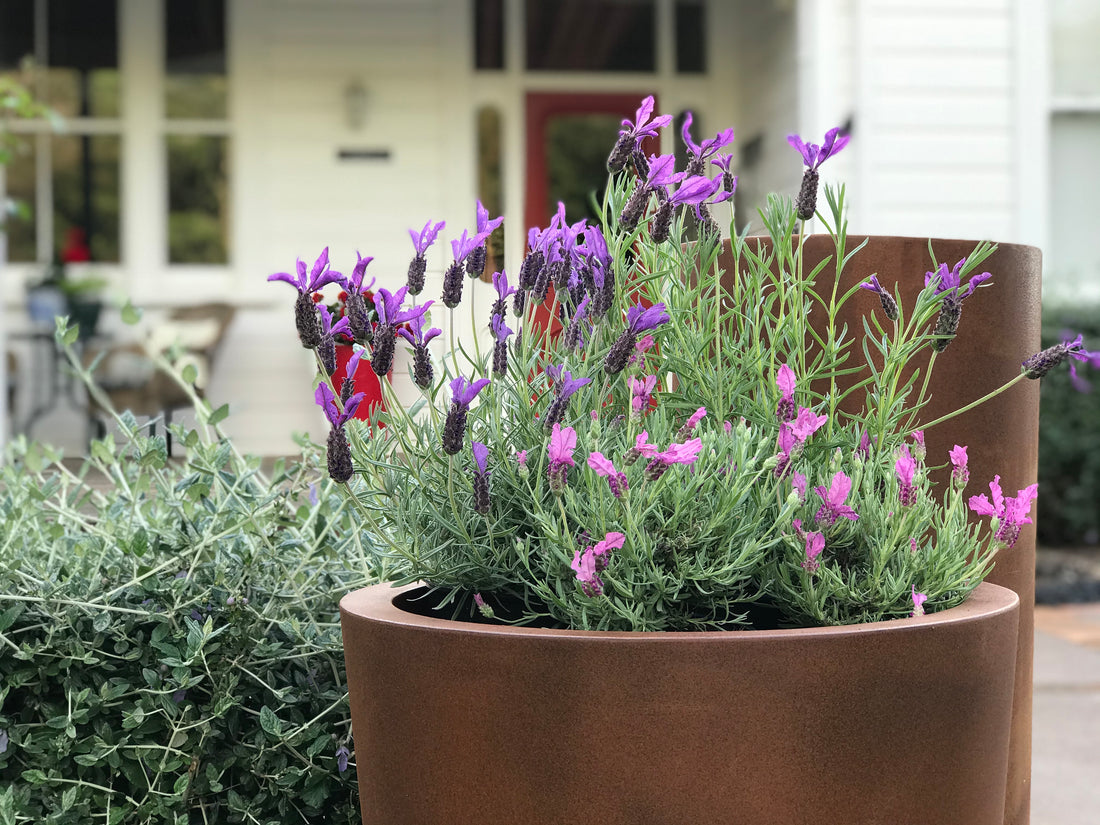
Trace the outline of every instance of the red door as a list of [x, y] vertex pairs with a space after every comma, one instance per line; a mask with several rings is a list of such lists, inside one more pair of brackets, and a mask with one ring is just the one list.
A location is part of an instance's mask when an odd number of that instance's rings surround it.
[[[633, 120], [636, 110], [648, 92], [603, 94], [554, 93], [532, 92], [526, 96], [526, 193], [524, 214], [527, 227], [545, 227], [556, 210], [559, 201], [565, 203], [567, 221], [572, 224], [584, 217], [595, 223], [595, 212], [589, 204], [593, 195], [600, 201], [608, 176], [606, 161], [617, 138], [623, 119]], [[552, 288], [547, 300], [536, 312], [534, 319], [536, 326], [543, 327], [549, 319], [550, 307], [554, 305]], [[659, 152], [659, 141], [650, 139], [642, 146], [647, 153]], [[561, 330], [558, 318], [551, 321], [551, 336]]]

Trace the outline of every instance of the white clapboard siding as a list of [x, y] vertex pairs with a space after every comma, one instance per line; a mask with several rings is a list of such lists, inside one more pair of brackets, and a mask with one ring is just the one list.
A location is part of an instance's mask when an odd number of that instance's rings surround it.
[[1012, 0], [958, 0], [954, 2], [910, 2], [906, 0], [864, 0], [855, 5], [861, 37], [856, 70], [859, 93], [856, 127], [860, 166], [856, 231], [913, 235], [1013, 239], [1015, 206], [1014, 36]]

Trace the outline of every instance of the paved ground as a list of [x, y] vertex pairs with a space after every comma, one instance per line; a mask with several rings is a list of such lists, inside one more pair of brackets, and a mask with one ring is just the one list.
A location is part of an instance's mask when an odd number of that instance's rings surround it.
[[1078, 605], [1042, 606], [1036, 608], [1032, 799], [1032, 825], [1097, 825], [1100, 821], [1100, 603]]

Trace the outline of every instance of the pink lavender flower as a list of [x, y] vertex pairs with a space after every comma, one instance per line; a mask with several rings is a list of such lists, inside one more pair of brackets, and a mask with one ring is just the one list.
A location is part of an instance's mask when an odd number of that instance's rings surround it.
[[733, 427], [732, 423], [728, 420], [724, 420], [723, 425], [724, 431], [726, 435], [731, 435]]
[[516, 452], [516, 456], [517, 464], [522, 467], [526, 465], [528, 450], [521, 450]]
[[583, 593], [591, 598], [601, 595], [603, 591], [603, 582], [596, 570], [596, 562], [592, 547], [588, 547], [583, 553], [579, 549], [575, 550], [571, 567], [576, 574], [576, 578], [581, 584]]
[[969, 500], [969, 508], [980, 515], [991, 516], [997, 524], [994, 539], [1007, 548], [1011, 548], [1018, 538], [1022, 525], [1033, 523], [1028, 516], [1031, 504], [1037, 497], [1038, 484], [1033, 484], [1019, 491], [1016, 497], [1004, 498], [999, 481], [1001, 476], [997, 475], [990, 484], [992, 503], [986, 495], [972, 496]]
[[918, 544], [915, 538], [910, 537], [909, 542], [910, 540], [910, 545], [911, 553], [918, 553]]
[[625, 541], [625, 535], [618, 532], [607, 532], [604, 539], [598, 542], [593, 546], [592, 550], [595, 561], [595, 566], [597, 571], [601, 571], [607, 568], [610, 556], [610, 551], [616, 549], [621, 549]]
[[805, 502], [808, 492], [808, 481], [806, 476], [796, 472], [792, 474], [791, 480], [792, 488], [797, 492], [800, 504]]
[[706, 407], [699, 407], [684, 423], [677, 432], [675, 437], [681, 440], [685, 440], [692, 435], [695, 429], [698, 424], [706, 414]]
[[692, 464], [697, 460], [701, 445], [701, 438], [696, 438], [684, 443], [673, 443], [666, 450], [656, 453], [647, 465], [644, 472], [647, 480], [654, 482], [673, 464]]
[[861, 434], [860, 442], [857, 448], [857, 455], [864, 460], [866, 460], [870, 457], [870, 453], [872, 441], [867, 431], [865, 429]]
[[491, 619], [495, 617], [495, 614], [493, 610], [486, 602], [480, 593], [474, 593], [474, 601], [477, 608], [481, 615], [486, 618]]
[[927, 597], [925, 594], [915, 591], [915, 585], [911, 585], [911, 597], [913, 604], [913, 610], [910, 615], [912, 617], [923, 616], [925, 612], [923, 605], [927, 601]]
[[568, 468], [576, 465], [572, 455], [577, 443], [577, 437], [573, 428], [569, 427], [562, 428], [559, 424], [554, 424], [548, 448], [548, 456], [549, 460], [548, 475], [551, 490], [557, 495], [561, 495], [566, 486]]
[[589, 467], [595, 471], [599, 476], [607, 478], [610, 489], [615, 498], [621, 498], [629, 487], [628, 480], [625, 474], [617, 470], [611, 461], [596, 450], [589, 454], [587, 461]]
[[913, 481], [917, 468], [917, 461], [911, 456], [908, 445], [903, 445], [898, 451], [898, 457], [895, 463], [895, 471], [899, 484], [899, 498], [901, 506], [906, 507], [911, 506], [916, 503], [917, 493], [913, 485]]
[[805, 547], [805, 559], [802, 563], [802, 568], [809, 573], [815, 573], [820, 567], [820, 562], [819, 557], [825, 546], [825, 539], [823, 533], [815, 532], [804, 533]]
[[776, 478], [781, 478], [786, 471], [792, 458], [800, 451], [802, 446], [828, 419], [827, 415], [818, 416], [807, 408], [800, 408], [798, 415], [792, 422], [781, 422], [777, 442], [778, 453], [775, 474]]
[[781, 392], [781, 398], [777, 405], [776, 416], [780, 422], [789, 422], [795, 418], [796, 410], [794, 399], [794, 393], [796, 386], [796, 376], [793, 370], [787, 364], [783, 364], [777, 372], [776, 383]]
[[650, 458], [654, 456], [660, 451], [656, 445], [648, 443], [648, 433], [644, 431], [636, 437], [635, 444], [624, 453], [622, 464], [629, 467], [641, 457]]
[[629, 382], [632, 395], [631, 402], [631, 419], [640, 420], [651, 405], [652, 393], [657, 381], [657, 375], [650, 375], [639, 378], [630, 377]]
[[815, 515], [815, 521], [823, 526], [830, 527], [841, 517], [855, 521], [860, 517], [845, 501], [851, 489], [852, 480], [842, 472], [837, 472], [833, 477], [828, 490], [822, 485], [815, 487], [815, 491], [821, 498], [823, 503]]
[[635, 344], [634, 352], [629, 358], [627, 364], [628, 369], [640, 365], [644, 371], [645, 356], [648, 351], [654, 344], [654, 339], [652, 335], [646, 335]]
[[956, 445], [949, 452], [950, 460], [953, 466], [952, 477], [952, 481], [958, 488], [962, 489], [967, 485], [969, 478], [967, 447]]
[[924, 434], [923, 430], [914, 430], [911, 434], [913, 440], [912, 453], [914, 459], [918, 462], [923, 462], [927, 454]]

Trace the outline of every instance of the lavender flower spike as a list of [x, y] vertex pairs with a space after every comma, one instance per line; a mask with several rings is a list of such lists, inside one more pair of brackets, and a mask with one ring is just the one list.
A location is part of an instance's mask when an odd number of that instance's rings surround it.
[[692, 176], [703, 174], [707, 160], [734, 140], [734, 130], [730, 128], [717, 133], [715, 137], [704, 141], [702, 145], [696, 144], [691, 136], [690, 131], [693, 120], [693, 113], [689, 110], [685, 115], [681, 131], [681, 136], [684, 144], [691, 156], [688, 164], [687, 175]]
[[507, 338], [515, 332], [505, 324], [503, 315], [493, 315], [491, 327], [495, 339], [493, 357], [493, 373], [499, 376], [507, 373], [508, 353]]
[[[1100, 364], [1100, 353], [1084, 351], [1083, 336], [1079, 334], [1072, 340], [1065, 340], [1030, 357], [1022, 364], [1023, 371], [1029, 379], [1039, 379], [1046, 375], [1050, 370], [1071, 358], [1078, 361]], [[1076, 372], [1076, 365], [1071, 363], [1070, 367], [1073, 379], [1077, 379]]]
[[481, 379], [472, 383], [468, 382], [464, 377], [458, 377], [450, 382], [449, 386], [452, 394], [452, 404], [445, 421], [442, 437], [442, 444], [445, 454], [454, 455], [461, 451], [465, 435], [467, 414], [470, 405], [482, 389], [490, 383], [489, 379]]
[[880, 300], [884, 313], [889, 320], [893, 321], [897, 321], [899, 317], [899, 309], [895, 298], [879, 282], [876, 275], [872, 275], [868, 282], [862, 283], [860, 287], [871, 291], [877, 294]]
[[349, 319], [345, 316], [333, 323], [331, 314], [324, 305], [317, 305], [320, 319], [320, 340], [316, 349], [319, 358], [326, 372], [330, 376], [336, 371], [335, 335], [347, 333], [349, 326]]
[[425, 283], [426, 261], [426, 251], [435, 241], [440, 231], [445, 226], [445, 222], [441, 221], [433, 225], [429, 220], [419, 233], [412, 229], [408, 230], [414, 246], [414, 256], [408, 268], [407, 283], [410, 294], [417, 295], [422, 291]]
[[965, 258], [957, 262], [954, 268], [949, 269], [946, 263], [940, 264], [936, 272], [926, 272], [925, 288], [934, 287], [936, 295], [942, 295], [942, 304], [933, 332], [935, 339], [932, 345], [936, 352], [944, 351], [957, 332], [961, 316], [963, 300], [971, 295], [979, 285], [992, 277], [989, 272], [972, 276], [965, 290], [961, 287], [961, 270], [965, 263]]
[[473, 484], [475, 504], [475, 512], [483, 515], [488, 513], [490, 506], [489, 474], [487, 467], [488, 447], [480, 442], [473, 442], [471, 446], [476, 467], [473, 477]]
[[[408, 322], [409, 328], [402, 328], [397, 330], [397, 334], [402, 336], [413, 348], [414, 363], [413, 368], [414, 382], [422, 389], [430, 389], [434, 376], [434, 370], [426, 346], [434, 338], [442, 334], [442, 330], [434, 327], [423, 332], [423, 316], [419, 315]], [[431, 304], [430, 301], [425, 307]]]
[[569, 371], [565, 369], [564, 365], [556, 366], [552, 365], [546, 368], [546, 373], [554, 382], [554, 389], [555, 397], [548, 407], [543, 422], [546, 429], [551, 429], [562, 421], [568, 408], [569, 400], [572, 395], [583, 386], [591, 382], [591, 378], [574, 379]]
[[[477, 200], [476, 214], [477, 236], [487, 239], [495, 229], [503, 223], [503, 216], [490, 221], [488, 210]], [[466, 272], [469, 277], [474, 278], [480, 277], [484, 270], [487, 254], [484, 240], [469, 253], [466, 264]]]
[[299, 292], [295, 304], [295, 322], [301, 345], [307, 349], [315, 349], [321, 344], [321, 332], [318, 321], [317, 310], [311, 299], [311, 293], [316, 292], [329, 283], [345, 283], [342, 273], [329, 269], [328, 246], [316, 260], [308, 275], [305, 263], [301, 259], [297, 260], [296, 277], [284, 272], [276, 273], [269, 276], [268, 281], [283, 281], [293, 286]]
[[476, 234], [470, 237], [465, 229], [459, 239], [451, 241], [454, 261], [446, 271], [444, 275], [441, 300], [444, 305], [453, 309], [461, 302], [463, 287], [462, 278], [467, 259], [472, 252], [486, 240], [488, 234]]
[[648, 308], [637, 305], [631, 306], [627, 312], [627, 328], [614, 343], [608, 352], [603, 365], [606, 373], [613, 375], [619, 373], [624, 369], [637, 341], [637, 335], [669, 321], [670, 317], [663, 303], [658, 303]]
[[841, 151], [851, 139], [848, 135], [841, 135], [837, 126], [827, 132], [822, 145], [806, 142], [797, 134], [788, 135], [788, 143], [800, 153], [806, 166], [800, 190], [795, 204], [798, 217], [802, 220], [808, 220], [812, 218], [816, 210], [817, 191], [819, 179], [818, 169], [825, 160]]
[[[636, 111], [634, 121], [624, 118], [618, 139], [607, 161], [609, 171], [616, 172], [622, 169], [630, 159], [645, 138], [658, 136], [658, 130], [670, 124], [672, 120], [671, 115], [663, 115], [656, 118], [651, 118], [655, 104], [655, 98], [651, 95], [646, 97]], [[639, 174], [645, 174], [640, 169]]]
[[352, 458], [343, 425], [353, 417], [365, 394], [358, 393], [350, 397], [345, 404], [342, 413], [337, 407], [334, 394], [327, 383], [323, 381], [315, 392], [315, 401], [323, 410], [331, 426], [326, 452], [328, 469], [330, 477], [339, 483], [346, 483], [353, 474]]

